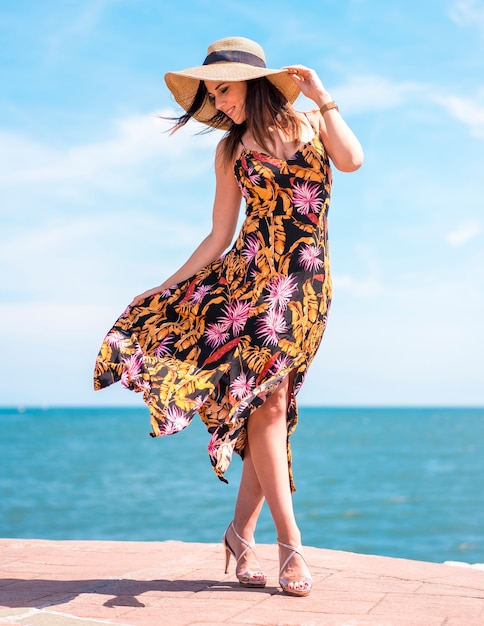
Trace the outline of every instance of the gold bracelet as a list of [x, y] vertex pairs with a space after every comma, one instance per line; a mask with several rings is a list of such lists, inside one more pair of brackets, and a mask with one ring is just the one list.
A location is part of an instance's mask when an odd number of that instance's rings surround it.
[[328, 111], [334, 109], [339, 112], [339, 108], [335, 101], [332, 101], [327, 103], [320, 108], [320, 113], [323, 114]]

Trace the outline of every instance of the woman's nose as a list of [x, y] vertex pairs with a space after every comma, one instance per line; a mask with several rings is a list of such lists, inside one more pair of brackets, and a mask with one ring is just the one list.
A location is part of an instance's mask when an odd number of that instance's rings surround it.
[[223, 105], [223, 101], [224, 103], [222, 96], [218, 94], [216, 94], [215, 97], [215, 102], [214, 104], [216, 109], [220, 110]]

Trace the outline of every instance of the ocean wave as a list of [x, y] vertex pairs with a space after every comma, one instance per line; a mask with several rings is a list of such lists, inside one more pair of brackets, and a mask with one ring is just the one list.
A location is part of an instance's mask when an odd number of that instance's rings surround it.
[[444, 564], [447, 565], [466, 568], [470, 568], [479, 570], [484, 571], [484, 563], [478, 563], [472, 564], [464, 562], [456, 561], [445, 561]]

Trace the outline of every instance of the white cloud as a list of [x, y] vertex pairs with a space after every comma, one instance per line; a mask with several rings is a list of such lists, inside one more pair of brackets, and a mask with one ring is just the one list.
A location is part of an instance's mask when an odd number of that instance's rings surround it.
[[481, 322], [484, 310], [482, 259], [463, 256], [457, 252], [454, 256], [457, 264], [454, 269], [422, 266], [412, 274], [390, 273], [381, 281], [369, 267], [345, 281], [335, 280], [334, 298], [327, 329], [320, 352], [316, 358], [303, 391], [303, 400], [312, 403], [334, 403], [365, 404], [392, 404], [481, 405], [484, 399], [481, 349], [484, 339], [484, 328]]
[[[135, 402], [140, 406], [141, 400], [136, 394], [128, 394], [117, 385], [112, 394], [94, 394], [92, 377], [95, 359], [104, 335], [115, 321], [112, 307], [102, 306], [93, 301], [73, 304], [67, 300], [63, 302], [41, 302], [30, 305], [0, 305], [0, 317], [5, 328], [9, 329], [4, 338], [4, 348], [9, 357], [0, 363], [0, 376], [3, 383], [1, 390], [1, 402], [6, 405], [27, 404], [89, 404], [116, 400], [117, 395], [123, 403]], [[34, 365], [27, 384], [24, 376], [18, 374], [25, 370], [26, 360], [33, 359]], [[119, 315], [123, 305], [119, 304]]]
[[[444, 109], [447, 114], [461, 122], [468, 127], [472, 135], [480, 139], [484, 138], [484, 90], [479, 90], [474, 97], [464, 97], [454, 94], [442, 86], [413, 81], [396, 82], [384, 76], [372, 75], [354, 75], [345, 83], [335, 87], [332, 91], [346, 114], [363, 114], [371, 112], [414, 106], [415, 101], [432, 106], [438, 105]], [[306, 101], [305, 105], [309, 108], [315, 107], [313, 102]], [[306, 100], [303, 95], [300, 101]]]
[[[384, 76], [369, 74], [350, 76], [345, 83], [336, 86], [331, 90], [338, 102], [344, 109], [346, 114], [359, 113], [365, 113], [396, 108], [403, 105], [411, 98], [428, 90], [425, 84], [413, 81], [396, 82]], [[314, 102], [307, 100], [302, 94], [298, 100], [298, 108], [314, 108]], [[304, 101], [304, 107], [299, 106]]]
[[[118, 173], [126, 168], [132, 169], [163, 155], [169, 150], [178, 154], [186, 149], [189, 136], [187, 131], [180, 133], [182, 141], [169, 143], [169, 134], [164, 133], [169, 127], [159, 116], [173, 113], [165, 111], [159, 114], [134, 115], [114, 122], [114, 137], [107, 139], [79, 146], [58, 147], [41, 144], [29, 138], [6, 132], [0, 132], [0, 169], [0, 184], [14, 185], [19, 184], [60, 182], [82, 180], [95, 180], [99, 183], [106, 182], [111, 173]], [[210, 135], [209, 141], [206, 137], [193, 146], [195, 154], [200, 157], [199, 150], [214, 147], [214, 137]], [[117, 175], [115, 180], [119, 183]]]
[[451, 232], [446, 237], [446, 239], [451, 246], [456, 247], [463, 246], [482, 233], [483, 229], [481, 223], [475, 219], [465, 221], [460, 224]]
[[335, 88], [338, 100], [349, 114], [354, 112], [361, 113], [393, 109], [405, 106], [412, 105], [417, 97], [419, 102], [423, 104], [433, 105], [437, 104], [445, 110], [447, 114], [459, 121], [469, 128], [471, 135], [480, 139], [484, 139], [484, 90], [479, 90], [474, 97], [465, 97], [453, 94], [441, 86], [435, 86], [412, 81], [395, 82], [383, 76], [369, 75], [367, 76], [354, 76], [345, 84]]
[[133, 215], [120, 214], [116, 221], [111, 213], [89, 217], [67, 216], [63, 219], [56, 219], [17, 233], [0, 246], [0, 277], [1, 288], [11, 302], [28, 302], [30, 307], [33, 302], [60, 302], [81, 303], [94, 299], [105, 302], [112, 299], [131, 298], [137, 293], [153, 286], [172, 273], [182, 264], [188, 255], [187, 250], [194, 249], [200, 240], [200, 228], [193, 224], [181, 224], [167, 216], [155, 216], [141, 212]]
[[449, 13], [452, 20], [459, 25], [467, 27], [467, 26], [476, 27], [480, 30], [481, 33], [484, 37], [484, 3], [480, 0], [458, 0], [449, 8]]
[[469, 128], [472, 135], [479, 138], [484, 139], [484, 93], [479, 93], [475, 98], [463, 97], [450, 94], [445, 96], [435, 95], [434, 100], [444, 108], [450, 115], [464, 124]]
[[[172, 116], [174, 111], [166, 110], [157, 113], [133, 115], [113, 122], [111, 136], [85, 144], [69, 146], [41, 143], [29, 137], [0, 130], [0, 187], [24, 190], [30, 186], [49, 185], [51, 190], [74, 196], [78, 192], [84, 195], [90, 187], [116, 192], [146, 184], [145, 175], [149, 167], [158, 169], [158, 179], [185, 180], [188, 172], [193, 178], [202, 172], [211, 173], [215, 147], [221, 135], [217, 132], [194, 136], [200, 127], [190, 123], [173, 138], [166, 132], [170, 126], [159, 116]], [[451, 95], [438, 97], [425, 84], [409, 81], [397, 83], [381, 75], [355, 76], [335, 90], [338, 100], [349, 114], [353, 111], [360, 113], [402, 107], [418, 94], [422, 101], [437, 103], [451, 115], [468, 126], [476, 137], [484, 137], [484, 106], [478, 96], [474, 99]]]
[[[154, 114], [129, 116], [114, 123], [112, 135], [106, 139], [70, 146], [60, 146], [10, 132], [0, 132], [0, 192], [2, 199], [0, 210], [0, 295], [3, 301], [32, 303], [42, 300], [80, 302], [96, 298], [105, 301], [116, 297], [128, 299], [173, 273], [209, 230], [212, 202], [213, 154], [220, 134], [212, 133], [194, 138], [195, 127], [190, 123], [173, 138], [164, 132], [168, 126]], [[172, 115], [173, 111], [163, 111], [162, 115]]]
[[355, 258], [355, 265], [359, 268], [359, 272], [358, 276], [349, 274], [333, 274], [333, 283], [336, 290], [340, 290], [354, 298], [374, 298], [384, 293], [385, 288], [382, 282], [382, 270], [380, 262], [374, 252], [369, 246], [357, 245], [353, 251]]
[[370, 111], [392, 109], [402, 105], [410, 98], [421, 92], [425, 87], [422, 83], [411, 81], [395, 82], [383, 76], [373, 75], [359, 75], [351, 78], [346, 84], [335, 87], [334, 92], [338, 94], [338, 101], [344, 104], [344, 108], [349, 112], [356, 110], [360, 113], [364, 113]]

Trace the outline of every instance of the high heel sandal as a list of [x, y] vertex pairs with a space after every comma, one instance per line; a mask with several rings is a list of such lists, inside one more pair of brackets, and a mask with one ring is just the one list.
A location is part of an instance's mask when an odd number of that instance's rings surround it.
[[[233, 556], [237, 564], [249, 550], [253, 550], [254, 542], [249, 542], [239, 535], [235, 529], [233, 522], [232, 521], [224, 534], [222, 540], [226, 552], [225, 571], [227, 575], [231, 555]], [[247, 587], [253, 587], [260, 588], [265, 587], [267, 580], [266, 575], [260, 570], [253, 572], [247, 571], [239, 575], [236, 569], [236, 575], [241, 585]], [[227, 537], [227, 531], [231, 528], [237, 538], [245, 547], [238, 557], [228, 542]]]
[[281, 574], [286, 566], [296, 553], [305, 561], [301, 551], [302, 545], [292, 546], [278, 541], [278, 545], [291, 551], [280, 568], [280, 574], [279, 583], [284, 593], [288, 594], [288, 595], [301, 597], [308, 596], [312, 588], [312, 577], [307, 577], [294, 581], [290, 581], [282, 577]]

